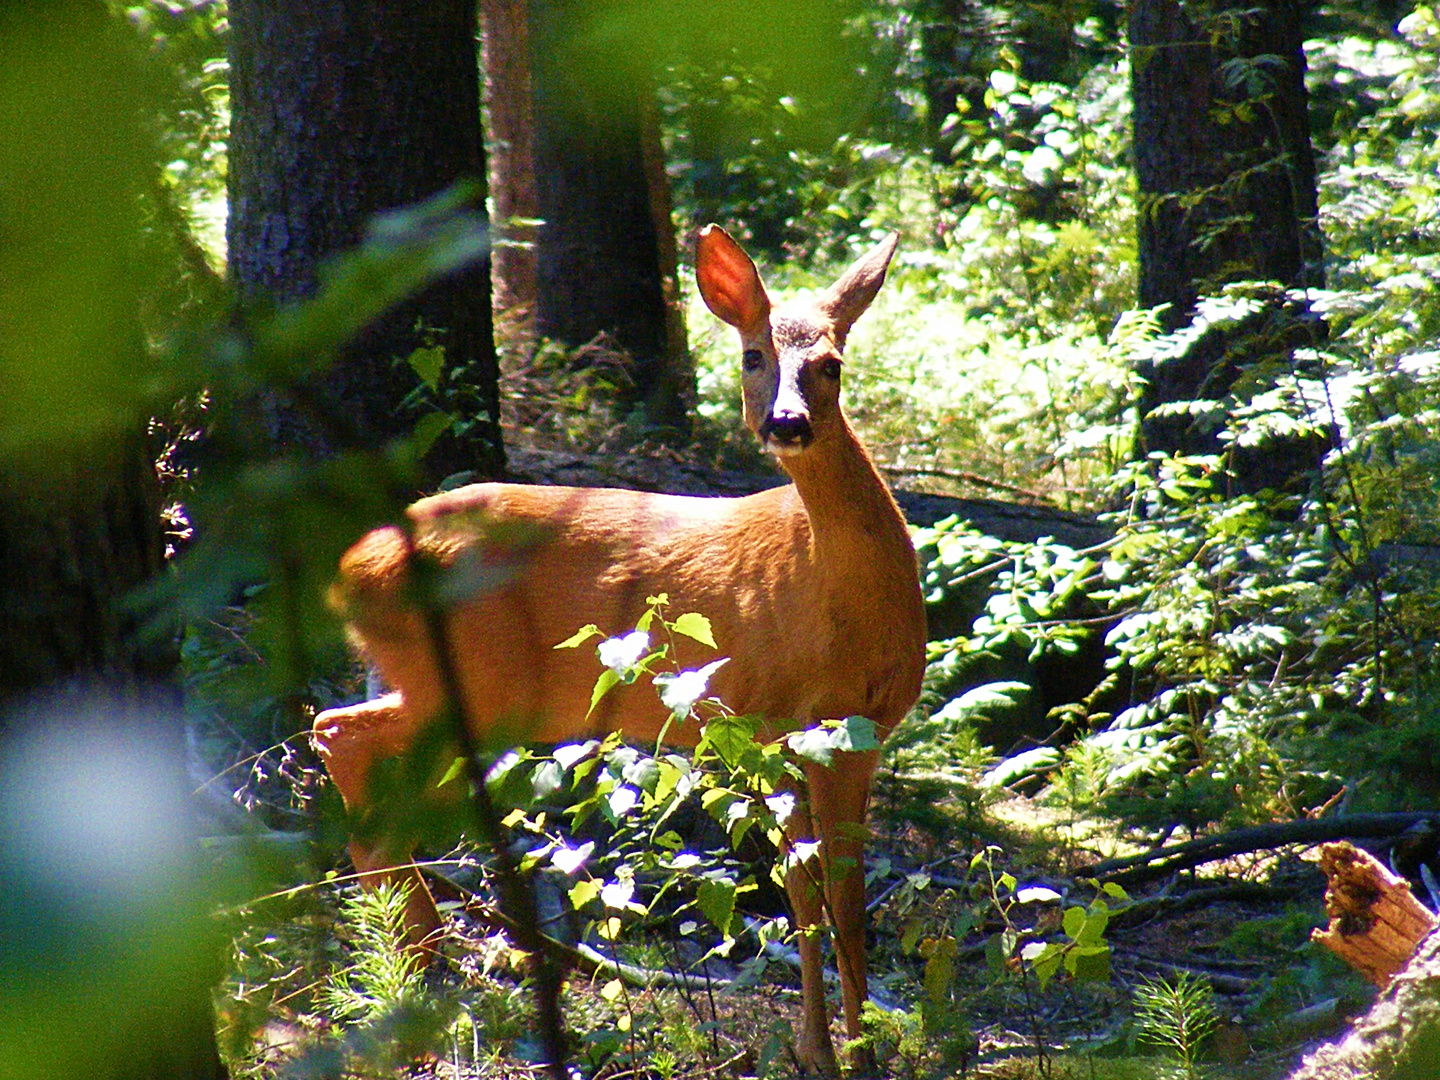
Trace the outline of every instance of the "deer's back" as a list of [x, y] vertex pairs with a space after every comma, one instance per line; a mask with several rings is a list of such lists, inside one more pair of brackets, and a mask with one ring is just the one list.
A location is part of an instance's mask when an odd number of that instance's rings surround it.
[[[615, 636], [631, 630], [652, 595], [668, 594], [670, 618], [692, 610], [711, 619], [717, 650], [682, 637], [671, 645], [682, 667], [696, 667], [722, 655], [731, 659], [711, 680], [711, 690], [736, 712], [761, 714], [783, 728], [856, 712], [891, 725], [916, 697], [924, 644], [902, 639], [869, 600], [853, 605], [815, 563], [805, 508], [792, 486], [740, 498], [700, 498], [615, 490], [484, 484], [425, 499], [411, 508], [418, 548], [445, 566], [454, 604], [446, 624], [467, 714], [479, 731], [499, 722], [514, 726], [513, 740], [559, 741], [618, 727], [639, 740], [655, 737], [667, 715], [648, 679], [612, 691], [585, 722], [599, 668], [592, 645], [557, 651], [553, 647], [588, 622]], [[355, 635], [411, 709], [422, 715], [440, 706], [439, 684], [422, 619], [406, 602], [406, 547], [397, 529], [380, 529], [359, 541], [341, 563], [341, 590]], [[693, 723], [671, 732], [671, 742], [690, 744], [698, 734]], [[666, 641], [663, 631], [651, 633], [654, 646]]]

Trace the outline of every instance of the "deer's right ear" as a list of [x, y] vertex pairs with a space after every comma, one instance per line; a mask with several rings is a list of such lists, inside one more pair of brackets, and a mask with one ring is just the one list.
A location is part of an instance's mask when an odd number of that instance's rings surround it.
[[696, 250], [696, 275], [698, 287], [707, 306], [720, 319], [744, 333], [759, 332], [768, 316], [771, 308], [770, 301], [753, 262], [740, 246], [719, 226], [712, 224], [704, 227], [698, 235]]

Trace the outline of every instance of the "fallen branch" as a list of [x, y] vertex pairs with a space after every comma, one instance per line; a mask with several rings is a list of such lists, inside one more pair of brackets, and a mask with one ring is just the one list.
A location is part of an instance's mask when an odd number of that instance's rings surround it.
[[1181, 964], [1139, 953], [1127, 952], [1122, 954], [1117, 952], [1113, 958], [1117, 961], [1123, 959], [1128, 961], [1137, 969], [1144, 967], [1172, 977], [1178, 973], [1185, 972], [1206, 980], [1213, 989], [1228, 996], [1241, 996], [1254, 990], [1258, 980], [1253, 977], [1248, 977], [1215, 970], [1213, 966], [1197, 964]]
[[731, 980], [644, 968], [610, 959], [583, 942], [574, 947], [581, 961], [578, 965], [592, 974], [605, 974], [620, 978], [624, 982], [642, 989], [658, 986], [692, 989], [727, 989], [731, 984]]
[[[730, 986], [730, 980], [643, 968], [611, 959], [583, 942], [573, 946], [541, 933], [538, 938], [547, 957], [588, 975], [609, 975], [642, 989], [660, 986], [693, 989], [723, 989]], [[491, 929], [514, 935], [514, 920], [491, 905], [486, 905], [479, 910], [471, 910], [471, 916]]]
[[1282, 901], [1293, 898], [1293, 891], [1256, 882], [1238, 881], [1193, 889], [1182, 893], [1173, 893], [1167, 890], [1154, 896], [1139, 898], [1113, 910], [1109, 919], [1109, 926], [1132, 926], [1163, 913], [1170, 914], [1223, 902], [1261, 903]]
[[1179, 870], [1239, 854], [1297, 844], [1311, 845], [1355, 838], [1375, 838], [1396, 836], [1420, 821], [1436, 817], [1432, 812], [1358, 814], [1334, 818], [1310, 819], [1244, 828], [1125, 858], [1107, 860], [1080, 870], [1078, 875], [1125, 882], [1140, 882], [1162, 877]]

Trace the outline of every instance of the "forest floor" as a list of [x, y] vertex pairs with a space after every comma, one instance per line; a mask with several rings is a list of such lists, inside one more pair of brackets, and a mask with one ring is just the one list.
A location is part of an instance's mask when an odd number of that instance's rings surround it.
[[[1088, 870], [1099, 861], [1141, 850], [1119, 823], [1072, 815], [1024, 795], [984, 791], [979, 781], [950, 788], [881, 772], [871, 815], [869, 964], [878, 1055], [889, 1076], [1066, 1077], [1108, 1078], [1181, 1076], [1177, 1058], [1158, 1044], [1213, 1014], [1213, 1030], [1190, 1040], [1204, 1077], [1275, 1080], [1288, 1074], [1303, 1053], [1336, 1034], [1369, 1006], [1374, 991], [1308, 937], [1324, 921], [1324, 881], [1310, 850], [1299, 846], [1235, 856], [1105, 894]], [[602, 1063], [598, 1077], [785, 1076], [796, 1073], [790, 1039], [799, 1018], [798, 972], [785, 948], [773, 948], [765, 965], [745, 964], [759, 949], [743, 935], [728, 957], [709, 955], [700, 971], [728, 987], [616, 988], [609, 974], [572, 972], [563, 1001], [579, 1059]], [[342, 1017], [324, 1015], [347, 955], [353, 966], [357, 936], [342, 916], [342, 891], [333, 885], [304, 894], [285, 922], [251, 924], [238, 932], [232, 972], [220, 999], [222, 1032], [238, 1077], [305, 1071], [306, 1046], [346, 1029]], [[438, 888], [454, 915], [446, 970], [425, 980], [471, 1014], [472, 1046], [428, 1053], [407, 1075], [536, 1077], [518, 979], [487, 919], [490, 896], [461, 873], [456, 889]], [[700, 494], [740, 494], [784, 479], [753, 460], [730, 472], [659, 445], [597, 455], [538, 441], [511, 444], [511, 473], [521, 482], [624, 486]], [[1061, 967], [1042, 989], [1030, 967], [997, 947], [1067, 941], [1066, 908], [1104, 906], [1104, 958]], [[638, 969], [675, 971], [702, 955], [673, 922], [652, 917], [641, 935], [608, 945], [591, 936], [587, 941]], [[284, 758], [251, 774], [251, 804], [305, 804], [322, 777], [298, 739]], [[1148, 1026], [1136, 1023], [1136, 990], [1200, 983], [1202, 992]], [[763, 857], [754, 854], [750, 919], [784, 913]]]
[[[1104, 937], [1110, 948], [1108, 970], [1086, 981], [1061, 972], [1043, 989], [1013, 961], [997, 965], [987, 955], [987, 943], [1014, 926], [1023, 940], [1057, 938], [1063, 906], [1089, 904], [1097, 890], [1074, 871], [1117, 847], [1074, 840], [1082, 826], [1023, 796], [1009, 796], [974, 815], [968, 807], [958, 815], [966, 822], [947, 838], [908, 822], [881, 798], [871, 823], [877, 838], [870, 848], [872, 917], [868, 956], [873, 1000], [897, 1012], [878, 1032], [880, 1059], [893, 1077], [967, 1075], [998, 1080], [1038, 1076], [1108, 1078], [1181, 1076], [1175, 1057], [1147, 1041], [1135, 1023], [1134, 990], [1185, 973], [1207, 985], [1218, 1025], [1194, 1045], [1203, 1075], [1214, 1080], [1275, 1080], [1288, 1074], [1305, 1054], [1367, 1008], [1373, 991], [1309, 938], [1310, 928], [1324, 924], [1324, 877], [1304, 852], [1264, 853], [1206, 866], [1131, 891], [1128, 902], [1106, 898], [1112, 912]], [[778, 952], [760, 980], [743, 990], [626, 989], [636, 1045], [621, 1055], [629, 1064], [596, 1075], [663, 1076], [635, 1067], [659, 1045], [688, 1045], [673, 1075], [753, 1076], [769, 1058], [770, 1076], [795, 1075], [788, 1039], [799, 1020], [798, 971]], [[931, 985], [924, 945], [960, 928], [948, 976], [938, 984], [946, 1018], [926, 1036], [913, 1026]], [[677, 957], [695, 956], [660, 920], [649, 927], [647, 940], [612, 951], [629, 962], [675, 970]], [[567, 1008], [580, 1031], [611, 1010], [600, 993], [609, 976], [574, 974], [568, 987]], [[1035, 885], [1062, 894], [1064, 901], [1016, 905], [1002, 916], [986, 878], [1013, 874], [1017, 891]], [[711, 957], [702, 968], [722, 985], [741, 978], [745, 944], [729, 960]], [[971, 857], [989, 847], [993, 856], [983, 874], [970, 869]], [[485, 930], [474, 929], [473, 947], [484, 950]], [[913, 889], [915, 873], [929, 880]]]

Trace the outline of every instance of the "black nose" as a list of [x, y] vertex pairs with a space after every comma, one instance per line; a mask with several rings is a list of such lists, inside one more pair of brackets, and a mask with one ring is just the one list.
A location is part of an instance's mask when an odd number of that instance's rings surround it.
[[762, 433], [765, 437], [783, 445], [807, 444], [812, 438], [812, 430], [808, 417], [797, 413], [786, 412], [772, 415], [766, 424]]

